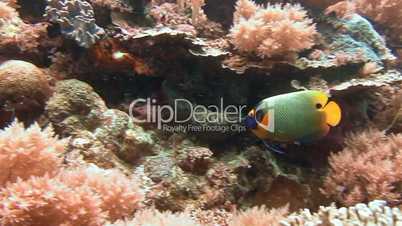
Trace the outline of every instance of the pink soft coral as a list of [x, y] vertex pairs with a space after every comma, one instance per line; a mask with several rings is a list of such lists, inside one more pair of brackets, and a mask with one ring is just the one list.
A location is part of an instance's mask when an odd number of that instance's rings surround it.
[[103, 170], [93, 166], [88, 168], [73, 170], [64, 170], [54, 177], [45, 176], [43, 177], [33, 177], [26, 181], [18, 180], [16, 183], [7, 185], [0, 193], [0, 225], [27, 226], [40, 226], [44, 225], [51, 226], [87, 226], [100, 226], [107, 220], [115, 220], [130, 216], [139, 206], [142, 196], [141, 192], [135, 182], [118, 171], [110, 170]]
[[239, 0], [238, 2], [237, 0], [234, 16], [234, 23], [239, 23], [240, 21], [240, 19], [245, 19], [247, 20], [254, 16], [257, 11], [259, 8], [253, 1], [247, 0]]
[[53, 174], [58, 171], [61, 166], [62, 159], [60, 156], [64, 151], [66, 143], [66, 140], [61, 140], [54, 136], [52, 128], [48, 128], [43, 131], [36, 123], [26, 130], [21, 123], [15, 122], [9, 127], [0, 131], [0, 187], [4, 186], [7, 182], [15, 182], [19, 178], [26, 179], [32, 176], [42, 176], [46, 174]]
[[63, 171], [59, 176], [60, 180], [71, 187], [76, 187], [83, 186], [87, 187], [95, 193], [101, 198], [101, 203], [100, 207], [108, 214], [108, 219], [114, 221], [118, 219], [130, 216], [138, 208], [143, 196], [135, 180], [129, 178], [117, 170], [104, 170], [97, 167], [90, 167], [77, 171]]
[[402, 42], [402, 34], [401, 36], [402, 28], [402, 0], [354, 0], [356, 4], [357, 10], [362, 14], [369, 17], [373, 20], [382, 25], [386, 28], [390, 30], [389, 35], [396, 39], [400, 42]]
[[236, 7], [236, 11], [234, 15], [234, 25], [230, 32], [230, 36], [235, 47], [242, 52], [258, 54], [261, 58], [277, 56], [288, 58], [292, 58], [300, 51], [311, 48], [314, 44], [314, 38], [317, 33], [315, 26], [307, 16], [307, 12], [299, 5], [283, 4], [285, 5], [277, 4], [273, 5], [269, 4], [264, 8], [248, 0], [239, 0]]
[[21, 19], [16, 11], [12, 6], [16, 6], [14, 1], [9, 1], [6, 3], [0, 2], [0, 48], [12, 47], [16, 47], [22, 51], [28, 51], [33, 52], [38, 51], [37, 48], [40, 44], [41, 39], [47, 36], [47, 23], [27, 24]]
[[239, 212], [238, 214], [234, 216], [228, 226], [268, 226], [266, 225], [273, 226], [277, 226], [281, 225], [280, 221], [284, 220], [288, 213], [288, 208], [286, 207], [277, 209], [273, 209], [269, 211], [264, 207], [257, 207], [251, 208], [243, 212]]
[[45, 225], [50, 226], [100, 226], [106, 220], [106, 215], [100, 207], [101, 201], [99, 197], [95, 196], [91, 190], [86, 187], [70, 187], [61, 182], [58, 178], [52, 178], [45, 176], [43, 177], [34, 177], [26, 181], [19, 180], [17, 183], [11, 184], [0, 192], [0, 225], [25, 226], [41, 226]]
[[106, 225], [108, 226], [152, 226], [201, 226], [196, 221], [192, 219], [188, 213], [176, 213], [176, 214], [169, 212], [160, 212], [156, 210], [152, 209], [148, 209], [139, 212], [135, 215], [134, 219], [130, 221], [119, 221], [113, 224]]
[[346, 147], [343, 151], [336, 154], [332, 154], [330, 158], [330, 170], [324, 184], [323, 193], [330, 197], [332, 197], [343, 204], [350, 206], [362, 202], [366, 202], [378, 199], [385, 200], [392, 204], [399, 203], [402, 199], [401, 195], [402, 175], [402, 135], [393, 135], [387, 136], [382, 132], [375, 130], [371, 130], [350, 136], [347, 140]]

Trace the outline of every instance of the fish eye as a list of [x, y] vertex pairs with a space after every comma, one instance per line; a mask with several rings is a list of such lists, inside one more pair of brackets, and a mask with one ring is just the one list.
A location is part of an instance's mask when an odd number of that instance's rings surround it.
[[318, 103], [317, 102], [316, 107], [317, 109], [321, 109], [322, 108], [322, 104]]

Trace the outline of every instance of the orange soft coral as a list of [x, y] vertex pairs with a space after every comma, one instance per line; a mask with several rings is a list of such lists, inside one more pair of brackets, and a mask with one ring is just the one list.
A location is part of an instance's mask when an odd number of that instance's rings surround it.
[[7, 182], [15, 182], [19, 178], [26, 179], [32, 176], [42, 176], [46, 174], [54, 174], [60, 168], [62, 159], [59, 155], [64, 152], [66, 142], [55, 137], [51, 127], [42, 131], [36, 123], [26, 130], [25, 130], [23, 125], [15, 121], [10, 127], [0, 131], [0, 187], [4, 186]]
[[239, 213], [234, 216], [229, 224], [229, 226], [268, 226], [266, 225], [273, 226], [277, 226], [281, 225], [280, 221], [284, 220], [288, 213], [288, 208], [286, 207], [277, 209], [273, 209], [269, 212], [264, 206], [262, 207], [255, 207]]
[[341, 152], [336, 154], [332, 154], [330, 158], [330, 170], [324, 184], [323, 193], [330, 197], [334, 198], [343, 204], [350, 206], [362, 202], [366, 202], [378, 199], [385, 200], [392, 204], [402, 201], [401, 193], [402, 177], [402, 135], [395, 135], [387, 136], [382, 132], [375, 130], [371, 130], [350, 136], [346, 142], [346, 148]]
[[88, 168], [73, 170], [64, 170], [54, 177], [47, 176], [41, 177], [33, 177], [26, 181], [18, 180], [16, 183], [10, 184], [0, 191], [0, 225], [27, 226], [41, 226], [45, 225], [50, 226], [100, 226], [107, 220], [115, 220], [129, 216], [138, 208], [142, 197], [141, 193], [136, 185], [132, 180], [121, 173], [111, 170], [103, 170], [93, 166]]
[[256, 5], [252, 2], [248, 0], [239, 0], [236, 7], [236, 11], [234, 15], [234, 25], [230, 32], [230, 36], [235, 47], [242, 52], [258, 54], [261, 58], [270, 57], [274, 57], [292, 58], [300, 51], [311, 48], [314, 44], [314, 38], [317, 32], [315, 26], [307, 16], [307, 12], [299, 5], [283, 4], [285, 5], [277, 4], [273, 5], [269, 4], [265, 8]]

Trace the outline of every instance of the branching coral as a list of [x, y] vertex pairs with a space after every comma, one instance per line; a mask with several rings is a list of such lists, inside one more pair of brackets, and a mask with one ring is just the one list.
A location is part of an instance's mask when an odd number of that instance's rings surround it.
[[261, 58], [277, 56], [278, 57], [292, 58], [300, 51], [311, 48], [314, 44], [314, 38], [317, 32], [315, 26], [307, 16], [307, 12], [299, 5], [283, 4], [285, 5], [277, 4], [273, 5], [269, 4], [265, 8], [256, 5], [252, 2], [248, 0], [238, 0], [236, 7], [236, 11], [234, 15], [234, 25], [231, 29], [230, 36], [234, 45], [239, 51], [247, 53], [257, 53]]
[[347, 208], [343, 207], [338, 209], [334, 206], [324, 207], [320, 207], [317, 213], [311, 214], [310, 210], [305, 209], [291, 215], [281, 222], [281, 225], [286, 226], [307, 226], [342, 225], [348, 226], [361, 225], [400, 225], [402, 222], [402, 214], [400, 210], [401, 209], [388, 207], [385, 201], [376, 200], [369, 203], [368, 205], [360, 203], [352, 207]]
[[174, 214], [170, 212], [160, 212], [156, 210], [151, 209], [147, 209], [139, 212], [135, 216], [133, 220], [129, 221], [119, 221], [113, 224], [109, 224], [105, 226], [129, 226], [133, 225], [138, 226], [150, 226], [148, 225], [157, 226], [201, 226], [196, 221], [192, 219], [188, 213], [178, 213]]
[[42, 176], [46, 174], [53, 174], [58, 171], [61, 166], [62, 159], [59, 155], [64, 152], [65, 144], [65, 140], [60, 140], [54, 136], [52, 129], [48, 128], [42, 131], [36, 123], [26, 130], [22, 124], [15, 121], [10, 127], [0, 131], [0, 187], [4, 186], [7, 182], [14, 182], [18, 179], [16, 178], [27, 179], [32, 176]]
[[241, 212], [234, 216], [229, 224], [229, 226], [268, 226], [266, 225], [275, 226], [280, 226], [279, 221], [284, 220], [288, 213], [288, 211], [287, 207], [277, 209], [273, 209], [269, 211], [264, 207], [255, 207], [242, 212]]
[[141, 193], [136, 185], [133, 181], [117, 171], [104, 170], [94, 167], [67, 171], [63, 171], [55, 177], [43, 176], [45, 177], [33, 177], [26, 181], [18, 180], [15, 184], [10, 184], [0, 192], [0, 225], [23, 225], [38, 226], [42, 225], [55, 226], [65, 225], [72, 226], [100, 226], [107, 220], [114, 220], [131, 215], [139, 206], [139, 203], [142, 197]]
[[370, 130], [352, 135], [346, 140], [346, 147], [342, 152], [330, 155], [330, 171], [325, 181], [323, 193], [348, 206], [361, 202], [365, 202], [377, 199], [382, 199], [387, 201], [391, 204], [399, 203], [402, 200], [400, 187], [402, 183], [402, 155], [401, 151], [402, 143], [402, 135], [395, 135], [385, 136], [384, 133], [376, 130]]
[[50, 21], [59, 24], [61, 28], [61, 33], [67, 37], [75, 40], [80, 46], [88, 48], [95, 43], [103, 36], [104, 30], [100, 27], [96, 25], [94, 12], [92, 6], [87, 2], [83, 0], [48, 0], [48, 5], [46, 8], [46, 15]]

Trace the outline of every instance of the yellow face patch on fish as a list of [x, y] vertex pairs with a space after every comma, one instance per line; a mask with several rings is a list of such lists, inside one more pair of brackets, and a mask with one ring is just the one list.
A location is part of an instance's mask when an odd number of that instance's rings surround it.
[[331, 101], [324, 107], [324, 111], [326, 115], [326, 123], [332, 126], [336, 126], [340, 123], [341, 119], [341, 110], [339, 106], [339, 105], [332, 101]]
[[338, 125], [341, 120], [341, 110], [338, 104], [332, 101], [328, 102], [329, 97], [325, 94], [320, 92], [321, 93], [316, 93], [318, 94], [314, 96], [314, 101], [316, 104], [316, 108], [320, 111], [324, 112], [324, 113], [326, 117], [326, 123], [331, 126], [335, 126]]

